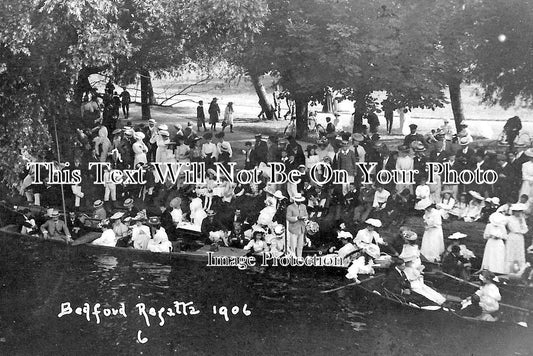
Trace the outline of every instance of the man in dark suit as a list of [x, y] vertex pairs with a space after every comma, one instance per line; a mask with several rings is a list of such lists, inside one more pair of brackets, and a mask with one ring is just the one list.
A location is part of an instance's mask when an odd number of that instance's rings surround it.
[[410, 130], [410, 134], [406, 135], [404, 139], [404, 146], [410, 147], [411, 143], [415, 141], [419, 141], [425, 144], [424, 137], [416, 132], [418, 127], [416, 124], [410, 124], [409, 126]]
[[507, 138], [507, 141], [511, 149], [515, 148], [514, 147], [514, 142], [519, 133], [522, 128], [521, 120], [518, 116], [514, 116], [514, 117], [509, 118], [504, 126], [504, 130], [506, 134]]
[[262, 162], [267, 163], [268, 148], [267, 144], [264, 140], [263, 142], [262, 136], [261, 134], [257, 134], [256, 136], [255, 134], [255, 145], [251, 153], [250, 154], [250, 161], [253, 167], [257, 166]]
[[302, 147], [292, 135], [287, 138], [288, 142], [287, 147], [286, 146], [287, 151], [291, 151], [290, 150], [294, 151], [295, 155], [296, 165], [305, 164], [305, 155]]
[[268, 144], [268, 148], [267, 161], [270, 162], [279, 162], [281, 157], [279, 148], [278, 147], [278, 140], [276, 136], [269, 136], [267, 146]]
[[[459, 173], [465, 170], [470, 170], [472, 171], [476, 169], [476, 165], [475, 152], [469, 145], [470, 142], [467, 137], [462, 137], [458, 140], [461, 147], [456, 153], [454, 169], [456, 169]], [[459, 192], [465, 192], [469, 190], [469, 186], [460, 183], [459, 188]]]
[[387, 290], [395, 294], [409, 296], [411, 293], [411, 285], [404, 271], [405, 269], [405, 263], [403, 259], [399, 258], [395, 258], [392, 263], [391, 268], [388, 272], [385, 280], [382, 286]]
[[197, 108], [197, 123], [198, 131], [199, 133], [202, 126], [204, 129], [204, 131], [206, 131], [205, 118], [205, 114], [203, 106], [203, 102], [201, 99], [198, 104], [199, 104]]

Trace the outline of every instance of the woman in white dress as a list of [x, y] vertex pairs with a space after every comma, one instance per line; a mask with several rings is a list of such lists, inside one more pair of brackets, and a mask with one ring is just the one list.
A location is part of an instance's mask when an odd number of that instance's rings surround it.
[[102, 246], [115, 247], [116, 245], [116, 236], [112, 228], [111, 224], [109, 220], [105, 219], [100, 224], [103, 231], [101, 236], [97, 239], [92, 242], [92, 244]]
[[155, 161], [160, 163], [167, 162], [167, 144], [169, 141], [169, 134], [167, 125], [159, 125], [159, 131], [150, 139], [150, 143], [157, 145]]
[[[398, 146], [399, 154], [397, 159], [395, 170], [402, 170], [409, 171], [413, 170], [414, 164], [413, 158], [409, 154], [410, 151], [408, 147], [404, 146]], [[406, 184], [400, 183], [396, 185], [396, 191], [401, 192], [406, 189], [409, 189], [410, 193], [413, 194], [413, 184]]]
[[506, 272], [511, 273], [516, 272], [522, 268], [526, 262], [525, 257], [525, 249], [524, 234], [527, 233], [528, 229], [525, 218], [524, 212], [527, 208], [525, 204], [518, 203], [511, 206], [512, 215], [507, 218], [507, 226], [508, 234], [506, 246]]
[[425, 207], [425, 212], [423, 217], [425, 228], [424, 234], [422, 240], [420, 252], [430, 262], [440, 261], [440, 256], [445, 250], [442, 226], [442, 218], [440, 213], [429, 201]]
[[233, 133], [234, 115], [233, 103], [229, 101], [225, 109], [223, 123], [222, 127], [223, 127], [222, 131], [224, 131], [226, 126], [230, 126], [230, 132]]
[[505, 259], [506, 253], [504, 241], [507, 237], [506, 222], [507, 224], [507, 217], [500, 213], [496, 212], [489, 216], [489, 223], [486, 227], [483, 236], [487, 241], [484, 252], [482, 263], [482, 269], [485, 269], [495, 273], [500, 273], [502, 274], [506, 272], [505, 263]]
[[445, 297], [433, 289], [426, 285], [425, 285], [422, 273], [413, 260], [408, 260], [410, 261], [406, 261], [406, 267], [404, 272], [411, 285], [411, 290], [416, 293], [425, 297], [438, 305], [442, 305], [446, 301]]
[[439, 202], [437, 202], [436, 206], [439, 210], [443, 219], [448, 219], [451, 212], [455, 205], [455, 200], [452, 196], [452, 194], [451, 190], [445, 190], [441, 192], [442, 196], [442, 197]]
[[146, 250], [148, 243], [151, 238], [150, 231], [149, 227], [143, 224], [143, 218], [137, 215], [134, 219], [136, 223], [132, 230], [132, 237], [133, 247], [136, 249]]
[[520, 195], [525, 194], [529, 196], [530, 198], [533, 197], [533, 148], [529, 148], [522, 154], [527, 157], [528, 157], [529, 161], [525, 162], [522, 166], [522, 187], [521, 185]]
[[152, 217], [149, 219], [149, 223], [151, 226], [151, 231], [153, 238], [148, 241], [147, 248], [149, 251], [156, 252], [170, 252], [172, 249], [172, 244], [169, 240], [165, 229], [160, 226], [160, 219], [157, 217]]
[[415, 194], [417, 201], [415, 205], [415, 209], [418, 210], [424, 210], [428, 203], [429, 204], [433, 204], [431, 197], [430, 187], [426, 184], [428, 178], [422, 177], [420, 181], [420, 185], [417, 186], [415, 190]]
[[137, 164], [140, 163], [146, 164], [147, 162], [147, 157], [146, 155], [148, 151], [147, 147], [143, 141], [145, 137], [144, 133], [140, 132], [135, 132], [133, 136], [136, 141], [132, 146], [132, 149], [134, 153], [134, 167], [137, 167]]

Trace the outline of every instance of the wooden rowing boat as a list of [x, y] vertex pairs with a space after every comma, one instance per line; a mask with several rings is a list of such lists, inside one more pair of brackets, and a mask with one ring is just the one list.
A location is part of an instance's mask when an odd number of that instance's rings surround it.
[[[433, 288], [441, 293], [448, 301], [441, 306], [435, 305], [428, 302], [428, 305], [418, 305], [399, 295], [394, 294], [382, 287], [386, 274], [380, 274], [354, 285], [357, 289], [361, 290], [367, 294], [395, 305], [417, 311], [422, 312], [442, 313], [460, 319], [470, 322], [482, 323], [487, 325], [494, 324], [501, 324], [527, 326], [527, 322], [530, 317], [530, 313], [527, 309], [501, 303], [496, 322], [487, 321], [476, 318], [460, 315], [456, 311], [460, 310], [460, 301], [474, 293], [475, 289], [462, 287], [458, 288], [450, 288], [451, 286], [456, 287], [450, 280], [434, 279], [430, 277], [426, 276], [426, 280], [432, 282]], [[449, 294], [452, 290], [456, 295]], [[456, 293], [461, 290], [460, 294]]]

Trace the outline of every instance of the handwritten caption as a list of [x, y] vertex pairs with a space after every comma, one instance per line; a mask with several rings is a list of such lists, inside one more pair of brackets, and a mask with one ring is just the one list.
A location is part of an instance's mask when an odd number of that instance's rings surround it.
[[[157, 308], [152, 306], [148, 306], [144, 303], [137, 303], [134, 308], [133, 315], [141, 318], [147, 327], [151, 327], [154, 323], [161, 327], [165, 325], [167, 319], [179, 316], [195, 316], [203, 313], [194, 304], [194, 302], [186, 302], [174, 301], [171, 305]], [[65, 302], [60, 304], [60, 311], [57, 317], [61, 318], [68, 315], [84, 317], [89, 322], [93, 322], [98, 325], [106, 318], [128, 318], [128, 314], [126, 311], [126, 305], [123, 301], [114, 307], [104, 307], [99, 302], [92, 305], [88, 303], [78, 306], [72, 306], [70, 302]], [[251, 315], [248, 305], [245, 304], [241, 306], [220, 306], [214, 305], [206, 312], [212, 314], [227, 322], [234, 317], [243, 316], [247, 317]], [[142, 330], [138, 330], [137, 335], [137, 342], [142, 344], [147, 342], [149, 338], [143, 337]]]

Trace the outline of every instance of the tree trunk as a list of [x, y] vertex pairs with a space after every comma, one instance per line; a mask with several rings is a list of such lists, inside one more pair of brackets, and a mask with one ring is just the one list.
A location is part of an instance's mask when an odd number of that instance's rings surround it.
[[150, 106], [153, 100], [153, 90], [149, 71], [145, 70], [140, 70], [141, 82], [141, 102], [142, 116], [142, 120], [147, 120], [151, 119]]
[[367, 94], [365, 93], [357, 92], [355, 96], [354, 111], [354, 120], [352, 133], [357, 133], [355, 132], [362, 133], [363, 118], [367, 110], [366, 103]]
[[259, 99], [259, 104], [261, 107], [261, 112], [266, 115], [267, 119], [271, 120], [275, 118], [275, 109], [273, 105], [270, 101], [267, 93], [263, 85], [260, 81], [260, 76], [253, 74], [250, 75], [255, 90], [257, 95]]
[[92, 88], [88, 79], [90, 75], [99, 73], [105, 69], [105, 67], [83, 67], [78, 73], [78, 77], [74, 91], [74, 100], [75, 104], [79, 107], [82, 102], [84, 94], [90, 92]]
[[461, 97], [461, 87], [460, 87], [462, 80], [454, 78], [450, 80], [448, 84], [449, 88], [450, 98], [455, 123], [457, 132], [461, 131], [460, 130], [459, 126], [464, 119], [463, 109]]
[[301, 99], [295, 99], [296, 119], [296, 138], [301, 139], [306, 137], [308, 132], [308, 101]]

